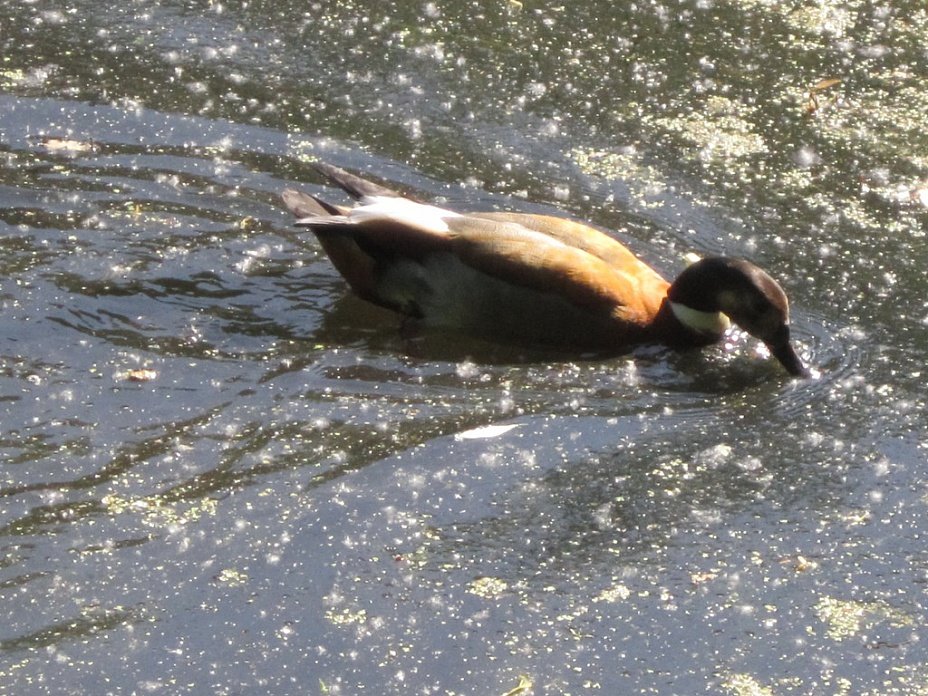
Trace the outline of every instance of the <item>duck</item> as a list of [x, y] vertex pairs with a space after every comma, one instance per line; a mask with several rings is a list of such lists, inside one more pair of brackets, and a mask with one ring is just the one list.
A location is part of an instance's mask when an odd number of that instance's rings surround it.
[[660, 344], [678, 350], [699, 348], [720, 342], [732, 323], [762, 342], [791, 377], [806, 377], [810, 374], [791, 343], [788, 298], [779, 284], [766, 272], [747, 260], [721, 256], [705, 257], [687, 266], [671, 283], [610, 235], [583, 223], [551, 215], [507, 211], [459, 212], [418, 200], [324, 162], [314, 162], [316, 171], [357, 201], [353, 206], [338, 205], [291, 188], [282, 192], [283, 205], [298, 218], [294, 225], [310, 230], [337, 271], [357, 295], [431, 329], [460, 332], [497, 341], [549, 346], [572, 351], [623, 354], [642, 344]]

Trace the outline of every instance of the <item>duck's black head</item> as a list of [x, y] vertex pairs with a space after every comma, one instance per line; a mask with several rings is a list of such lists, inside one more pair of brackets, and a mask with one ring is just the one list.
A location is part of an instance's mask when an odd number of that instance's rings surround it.
[[712, 325], [713, 316], [718, 323], [718, 313], [722, 313], [747, 332], [765, 343], [773, 354], [790, 374], [796, 376], [808, 376], [807, 371], [790, 342], [788, 299], [779, 284], [764, 271], [745, 260], [720, 257], [710, 257], [694, 263], [682, 272], [668, 290], [668, 299], [677, 318], [689, 328], [698, 332], [721, 331], [719, 323]]

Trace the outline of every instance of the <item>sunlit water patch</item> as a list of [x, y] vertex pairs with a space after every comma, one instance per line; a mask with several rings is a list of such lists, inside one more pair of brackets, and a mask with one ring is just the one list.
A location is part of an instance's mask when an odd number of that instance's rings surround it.
[[[924, 400], [921, 374], [925, 332], [916, 269], [919, 196], [888, 206], [904, 213], [891, 241], [837, 232], [878, 229], [879, 217], [862, 202], [872, 224], [848, 228], [856, 208], [831, 197], [803, 133], [787, 152], [765, 139], [765, 105], [710, 95], [695, 105], [674, 93], [663, 116], [642, 118], [677, 59], [652, 53], [676, 21], [659, 5], [630, 16], [648, 51], [617, 31], [558, 55], [555, 27], [586, 21], [587, 12], [489, 10], [480, 22], [506, 32], [444, 45], [438, 35], [456, 28], [453, 8], [434, 7], [415, 30], [349, 3], [328, 12], [325, 26], [355, 45], [329, 73], [305, 56], [305, 36], [319, 37], [313, 6], [294, 51], [316, 76], [286, 98], [300, 104], [300, 119], [365, 136], [362, 147], [328, 136], [155, 111], [135, 102], [106, 106], [62, 99], [1, 96], [2, 319], [0, 536], [6, 561], [0, 585], [8, 615], [0, 641], [6, 683], [51, 693], [62, 683], [77, 691], [162, 690], [190, 684], [190, 691], [505, 693], [531, 682], [537, 693], [607, 692], [715, 693], [747, 688], [814, 691], [839, 682], [862, 693], [900, 692], [924, 682]], [[506, 207], [593, 217], [663, 270], [677, 268], [685, 252], [755, 254], [782, 267], [791, 294], [794, 338], [816, 377], [790, 381], [753, 340], [735, 332], [719, 347], [680, 354], [651, 346], [604, 360], [512, 349], [452, 337], [403, 335], [395, 318], [352, 298], [310, 237], [293, 232], [276, 196], [287, 185], [331, 195], [306, 164], [318, 155], [457, 206]], [[165, 54], [171, 69], [233, 64], [244, 72], [266, 52], [208, 46]], [[774, 210], [737, 211], [741, 178], [773, 183]], [[868, 108], [860, 99], [816, 115], [835, 139]], [[497, 91], [438, 95], [436, 83], [496, 73]], [[606, 54], [637, 87], [635, 100], [583, 62]], [[647, 127], [585, 139], [577, 125], [616, 123], [615, 112]], [[523, 75], [530, 43], [552, 48], [544, 75]], [[40, 89], [53, 74], [9, 73], [3, 89]], [[211, 115], [219, 108], [192, 74], [183, 88]], [[387, 42], [392, 61], [367, 74], [356, 67]], [[379, 148], [413, 152], [417, 168], [369, 152]], [[246, 98], [233, 112], [261, 120], [274, 117]], [[802, 108], [791, 91], [779, 91], [791, 121]], [[619, 157], [601, 156], [603, 138], [620, 140]], [[257, 89], [261, 79], [243, 76], [229, 93]], [[507, 69], [476, 58], [505, 49]], [[911, 180], [893, 172], [875, 196]], [[630, 102], [613, 113], [600, 88]], [[776, 174], [750, 168], [769, 151]], [[569, 72], [583, 104], [557, 84]], [[210, 23], [192, 23], [191, 35], [207, 35]], [[721, 137], [700, 121], [701, 103]], [[790, 195], [814, 193], [805, 207]], [[668, 173], [665, 159], [688, 165]]]

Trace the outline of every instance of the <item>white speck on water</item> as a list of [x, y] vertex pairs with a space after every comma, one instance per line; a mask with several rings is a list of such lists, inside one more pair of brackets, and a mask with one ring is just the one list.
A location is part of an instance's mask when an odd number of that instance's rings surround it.
[[498, 437], [517, 427], [519, 424], [507, 424], [505, 425], [489, 425], [468, 430], [455, 434], [455, 440], [462, 441], [462, 440], [485, 439]]
[[699, 452], [695, 455], [694, 460], [697, 465], [711, 469], [715, 469], [724, 464], [730, 459], [733, 451], [731, 446], [724, 443], [720, 443]]
[[62, 25], [67, 22], [67, 18], [64, 13], [59, 10], [49, 10], [41, 13], [41, 19], [48, 24], [58, 25]]
[[885, 457], [882, 457], [873, 464], [873, 468], [875, 475], [881, 477], [887, 475], [890, 471], [891, 467], [891, 463], [889, 459]]
[[478, 366], [472, 361], [465, 360], [465, 361], [458, 363], [455, 370], [457, 376], [463, 379], [472, 379], [477, 377], [480, 373]]
[[858, 325], [853, 325], [842, 329], [838, 332], [840, 338], [852, 343], [859, 343], [866, 342], [868, 337], [866, 331]]
[[404, 128], [408, 136], [414, 140], [422, 139], [423, 131], [420, 119], [409, 119], [404, 122]]
[[504, 414], [509, 413], [513, 410], [515, 406], [515, 402], [511, 397], [507, 395], [500, 398], [498, 405], [499, 411]]
[[65, 500], [65, 496], [62, 491], [50, 490], [40, 492], [39, 499], [47, 506], [52, 506], [60, 503]]
[[[428, 58], [438, 62], [443, 62], [445, 58], [444, 47], [439, 43], [431, 43], [416, 47], [414, 52], [418, 56]], [[418, 88], [417, 94], [423, 94], [425, 90]]]
[[823, 160], [821, 156], [812, 148], [808, 146], [802, 146], [793, 154], [793, 160], [798, 167], [807, 168], [821, 164]]
[[166, 688], [166, 684], [162, 681], [156, 680], [144, 680], [139, 683], [141, 689], [146, 692], [153, 692], [160, 691]]
[[185, 532], [183, 523], [172, 523], [165, 526], [168, 536], [181, 536]]
[[262, 258], [266, 258], [271, 254], [271, 249], [269, 245], [265, 244], [266, 245], [261, 245], [253, 249], [247, 250], [245, 254], [254, 257]]
[[607, 530], [612, 528], [615, 526], [612, 513], [613, 507], [612, 503], [606, 503], [596, 508], [593, 514], [593, 521], [600, 530]]
[[497, 452], [484, 452], [479, 455], [477, 462], [478, 465], [485, 468], [497, 468], [502, 465], [504, 465], [509, 461]]
[[529, 97], [534, 98], [538, 98], [544, 95], [547, 91], [547, 87], [544, 83], [538, 82], [533, 82], [528, 84], [526, 90]]
[[717, 509], [694, 508], [689, 515], [696, 521], [705, 526], [714, 526], [720, 524], [723, 519], [722, 513]]
[[550, 137], [554, 137], [560, 134], [560, 126], [555, 120], [548, 120], [543, 124], [539, 130], [539, 133], [544, 136]]
[[745, 471], [752, 472], [756, 472], [763, 468], [763, 464], [759, 458], [750, 456], [738, 462], [738, 467]]
[[518, 459], [525, 468], [530, 469], [535, 469], [538, 463], [536, 453], [535, 451], [528, 449], [523, 449], [518, 451]]
[[345, 599], [343, 595], [339, 593], [338, 589], [334, 589], [323, 597], [323, 601], [326, 606], [332, 607], [336, 607], [343, 603], [344, 603]]
[[824, 435], [821, 433], [813, 431], [808, 431], [803, 436], [803, 443], [808, 447], [817, 447], [821, 445], [824, 440]]
[[640, 383], [640, 375], [637, 366], [634, 361], [629, 360], [621, 367], [623, 368], [614, 374], [614, 378], [622, 385], [632, 387], [637, 387]]
[[234, 147], [234, 142], [232, 138], [228, 136], [226, 136], [211, 144], [211, 148], [224, 152], [228, 152]]

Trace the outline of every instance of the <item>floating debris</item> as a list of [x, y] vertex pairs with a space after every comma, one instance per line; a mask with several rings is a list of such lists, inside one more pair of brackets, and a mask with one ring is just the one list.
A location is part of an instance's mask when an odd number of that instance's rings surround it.
[[816, 603], [814, 610], [819, 619], [826, 624], [826, 635], [837, 642], [859, 635], [869, 625], [885, 622], [896, 627], [908, 626], [914, 623], [912, 618], [882, 601], [867, 602], [851, 600], [843, 600], [831, 597], [823, 597]]
[[[842, 80], [838, 78], [827, 78], [820, 81], [811, 87], [808, 94], [808, 98], [805, 109], [807, 115], [812, 115], [822, 108], [822, 104], [819, 100], [819, 95], [832, 87], [841, 84]], [[838, 99], [838, 95], [833, 95], [828, 101], [828, 106], [834, 105]]]
[[754, 677], [750, 675], [741, 673], [733, 673], [727, 675], [721, 684], [724, 688], [737, 696], [774, 696], [774, 692], [771, 688], [764, 686]]
[[522, 694], [532, 689], [533, 683], [532, 679], [528, 676], [523, 674], [518, 676], [518, 684], [512, 689], [503, 693], [502, 696], [517, 696], [518, 694]]
[[157, 379], [158, 375], [157, 371], [150, 369], [133, 369], [122, 373], [118, 373], [116, 377], [133, 382], [149, 382]]
[[348, 625], [361, 624], [365, 622], [367, 618], [367, 613], [365, 609], [353, 610], [346, 608], [340, 610], [336, 609], [328, 609], [325, 613], [325, 617], [331, 624], [341, 626]]
[[488, 439], [498, 437], [518, 427], [518, 424], [510, 424], [506, 425], [489, 425], [475, 428], [454, 434], [455, 440], [461, 441], [465, 440], [484, 439]]
[[488, 599], [498, 597], [508, 590], [508, 584], [504, 579], [485, 576], [476, 579], [468, 583], [467, 590], [470, 593]]
[[608, 602], [613, 603], [626, 600], [631, 596], [631, 591], [623, 584], [619, 584], [603, 589], [598, 595], [593, 598], [593, 602]]
[[247, 573], [233, 569], [228, 568], [221, 571], [213, 578], [217, 583], [223, 585], [230, 587], [237, 587], [246, 584], [248, 577]]
[[99, 147], [91, 140], [84, 141], [66, 137], [50, 136], [41, 136], [36, 139], [39, 145], [43, 147], [50, 152], [66, 154], [76, 154], [88, 152], [95, 152]]

